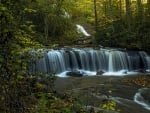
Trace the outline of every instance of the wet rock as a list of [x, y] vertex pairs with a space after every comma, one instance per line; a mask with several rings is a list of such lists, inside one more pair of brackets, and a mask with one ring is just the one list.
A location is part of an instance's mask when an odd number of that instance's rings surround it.
[[102, 70], [98, 70], [100, 71], [97, 71], [96, 75], [101, 75], [106, 72]]
[[117, 111], [105, 110], [99, 107], [97, 107], [89, 105], [90, 106], [87, 106], [85, 107], [87, 111], [87, 113], [119, 113]]
[[93, 113], [94, 111], [94, 107], [92, 106], [86, 106], [86, 108], [89, 113]]
[[84, 107], [86, 108], [86, 109], [88, 113], [94, 113], [97, 112], [95, 113], [99, 112], [103, 112], [104, 110], [102, 108], [89, 105]]
[[127, 70], [123, 70], [122, 73], [123, 74], [127, 74]]
[[67, 72], [66, 76], [67, 74], [67, 76], [76, 77], [82, 77], [84, 75], [79, 72]]
[[103, 95], [93, 93], [91, 94], [94, 98], [95, 97], [101, 102], [108, 102], [109, 101], [109, 97], [107, 95], [101, 94]]
[[135, 70], [135, 72], [146, 73], [146, 70], [144, 69], [137, 69], [139, 70]]
[[103, 113], [119, 113], [116, 111], [109, 111], [105, 110], [107, 111], [103, 111]]
[[150, 104], [150, 88], [143, 88], [141, 92], [141, 94], [145, 100], [147, 100]]
[[106, 102], [110, 99], [105, 95], [101, 95], [101, 100], [102, 102]]

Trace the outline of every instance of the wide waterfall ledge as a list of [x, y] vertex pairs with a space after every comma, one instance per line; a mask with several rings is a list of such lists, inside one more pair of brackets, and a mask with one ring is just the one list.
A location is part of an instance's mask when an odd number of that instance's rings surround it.
[[60, 77], [75, 76], [86, 76], [86, 75], [90, 76], [99, 75], [103, 75], [108, 76], [106, 75], [119, 76], [130, 75], [134, 74], [143, 73], [149, 73], [150, 71], [150, 57], [146, 52], [142, 51], [134, 51], [122, 49], [106, 49], [102, 48], [98, 49], [86, 48], [64, 48], [56, 50], [51, 50], [43, 52], [44, 56], [44, 57], [38, 59], [34, 62], [31, 61], [30, 68], [29, 69], [30, 74], [40, 73], [44, 73], [48, 74], [51, 73], [55, 73], [55, 75]]

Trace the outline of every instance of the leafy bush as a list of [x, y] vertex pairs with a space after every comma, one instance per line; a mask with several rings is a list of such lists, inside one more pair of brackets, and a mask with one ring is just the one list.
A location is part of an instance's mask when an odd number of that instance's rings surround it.
[[105, 110], [115, 111], [120, 112], [120, 109], [117, 108], [117, 105], [115, 101], [112, 100], [105, 103], [101, 104], [100, 103], [100, 107], [104, 109]]

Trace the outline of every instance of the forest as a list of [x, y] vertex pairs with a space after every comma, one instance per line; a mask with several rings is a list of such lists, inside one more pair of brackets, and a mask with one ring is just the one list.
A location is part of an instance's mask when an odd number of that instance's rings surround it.
[[[28, 71], [30, 67], [28, 66], [31, 61], [35, 61], [43, 56], [41, 50], [39, 53], [31, 54], [32, 49], [37, 50], [43, 48], [51, 49], [55, 48], [59, 48], [67, 46], [71, 48], [77, 45], [83, 47], [97, 47], [102, 46], [102, 47], [125, 48], [131, 50], [143, 50], [150, 54], [150, 0], [17, 0], [0, 0], [0, 112], [3, 113], [89, 113], [104, 113], [106, 112], [87, 111], [78, 100], [67, 94], [61, 95], [56, 92], [53, 87], [56, 78], [52, 72], [49, 77], [41, 73], [31, 75]], [[76, 25], [82, 25], [90, 35], [90, 41], [85, 42], [87, 37], [77, 31]], [[120, 112], [116, 107], [116, 104], [112, 101], [110, 103], [101, 105], [113, 111]], [[126, 81], [135, 84], [143, 85], [147, 80], [142, 78], [141, 80], [137, 78], [133, 81]], [[78, 41], [85, 39], [84, 43], [79, 44], [74, 42]], [[145, 85], [149, 86], [150, 81]]]

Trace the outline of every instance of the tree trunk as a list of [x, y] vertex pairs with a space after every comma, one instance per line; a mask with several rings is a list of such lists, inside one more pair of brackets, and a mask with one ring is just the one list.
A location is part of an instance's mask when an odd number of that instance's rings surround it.
[[141, 0], [137, 0], [138, 12], [138, 18], [141, 20], [143, 20], [143, 10], [142, 1]]
[[120, 15], [121, 20], [122, 18], [122, 4], [121, 0], [119, 0], [119, 5]]
[[44, 19], [44, 25], [45, 23], [44, 29], [46, 42], [48, 39], [48, 20], [46, 16]]
[[131, 5], [130, 0], [126, 0], [126, 15], [128, 27], [129, 32], [131, 29]]
[[[109, 9], [109, 16], [111, 20], [113, 20], [113, 14], [112, 9], [113, 11], [112, 4], [112, 0], [110, 0], [108, 1]], [[113, 33], [115, 31], [114, 27], [113, 22], [112, 22], [111, 26]]]
[[95, 30], [97, 33], [98, 25], [97, 12], [96, 0], [94, 0], [94, 8], [95, 20]]
[[106, 16], [107, 14], [107, 5], [106, 1], [104, 3], [105, 9], [104, 10]]
[[109, 4], [108, 2], [109, 6], [109, 15], [111, 19], [113, 15], [112, 14], [112, 0], [109, 0]]
[[147, 10], [149, 16], [150, 14], [150, 0], [147, 0], [148, 12]]

